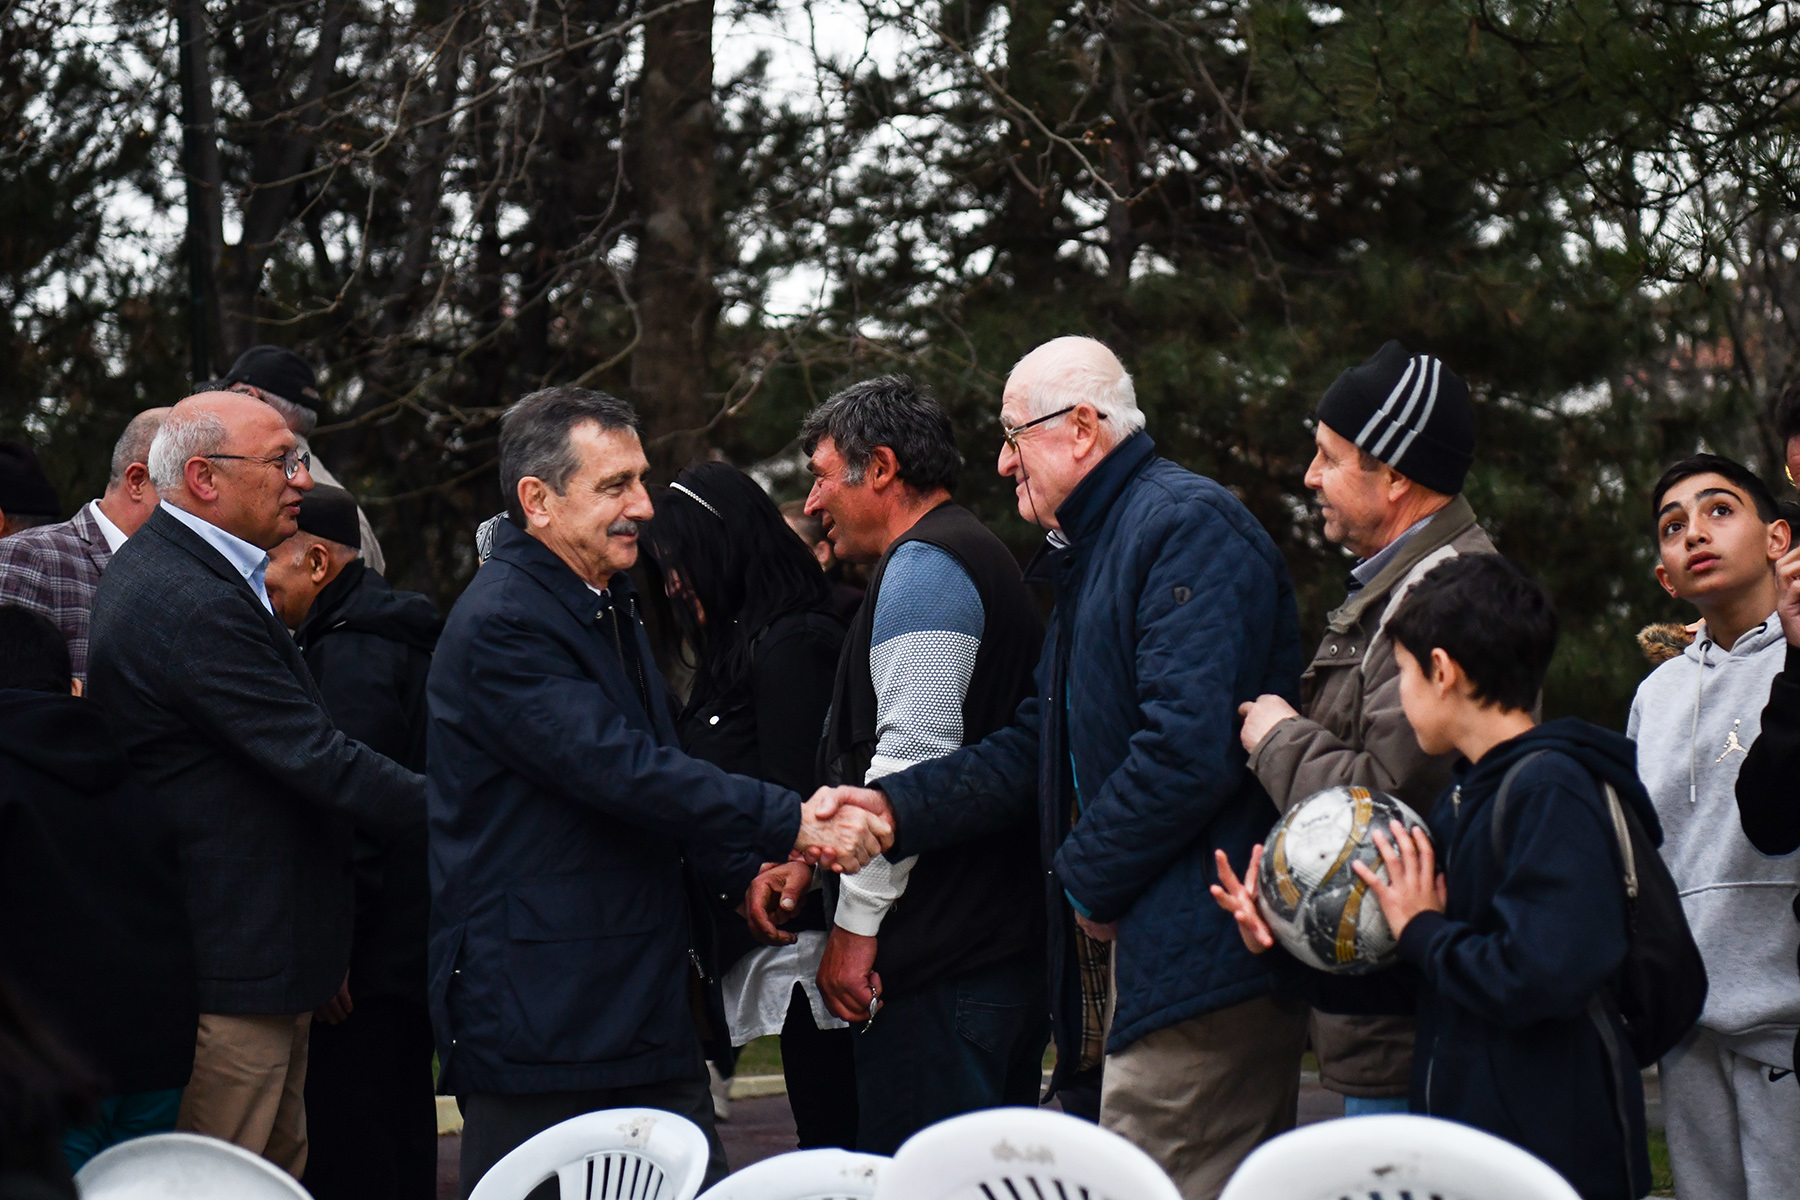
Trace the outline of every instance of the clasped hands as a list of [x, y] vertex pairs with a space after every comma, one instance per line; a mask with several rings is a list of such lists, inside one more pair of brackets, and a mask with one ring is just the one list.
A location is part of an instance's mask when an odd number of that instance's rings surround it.
[[753, 937], [767, 945], [793, 944], [795, 936], [778, 928], [794, 915], [812, 880], [814, 866], [824, 866], [840, 873], [854, 873], [893, 844], [893, 815], [885, 794], [871, 789], [845, 786], [821, 788], [803, 805], [800, 831], [788, 863], [766, 863], [746, 893], [743, 911]]

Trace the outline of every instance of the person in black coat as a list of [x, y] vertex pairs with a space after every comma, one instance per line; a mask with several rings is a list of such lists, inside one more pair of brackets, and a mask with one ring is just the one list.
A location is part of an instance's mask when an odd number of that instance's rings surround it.
[[[1387, 874], [1384, 880], [1359, 861], [1352, 866], [1398, 937], [1398, 966], [1363, 977], [1326, 976], [1279, 951], [1265, 955], [1281, 976], [1325, 1012], [1394, 1011], [1397, 987], [1416, 987], [1418, 1034], [1409, 1100], [1413, 1112], [1467, 1123], [1520, 1146], [1558, 1170], [1585, 1200], [1637, 1200], [1650, 1186], [1642, 1081], [1610, 991], [1629, 948], [1623, 862], [1603, 785], [1610, 785], [1656, 844], [1662, 839], [1657, 813], [1636, 773], [1635, 745], [1618, 734], [1570, 717], [1536, 725], [1533, 713], [1554, 648], [1558, 623], [1547, 593], [1519, 569], [1498, 555], [1457, 556], [1423, 576], [1388, 624], [1400, 668], [1402, 705], [1425, 753], [1463, 756], [1423, 830], [1373, 831]], [[1274, 939], [1257, 909], [1255, 894], [1220, 853], [1215, 898], [1235, 916], [1252, 952], [1273, 951]], [[1512, 774], [1498, 839], [1494, 830], [1497, 793]], [[1261, 846], [1250, 853], [1244, 878], [1256, 879]], [[1616, 1074], [1606, 1041], [1621, 1048]]]
[[79, 697], [65, 640], [53, 622], [20, 606], [0, 606], [0, 914], [0, 976], [12, 980], [25, 1005], [93, 1074], [103, 1095], [94, 1118], [68, 1130], [62, 1142], [70, 1171], [117, 1141], [174, 1128], [180, 1097], [193, 1065], [198, 1008], [192, 949], [172, 827], [158, 803], [133, 774], [95, 706]]
[[201, 1010], [193, 1078], [184, 1093], [178, 1128], [229, 1139], [300, 1177], [307, 1157], [303, 1088], [311, 1013], [337, 993], [349, 965], [353, 906], [352, 827], [395, 830], [420, 819], [423, 778], [350, 738], [334, 726], [297, 647], [266, 599], [267, 552], [295, 533], [300, 500], [313, 484], [294, 437], [272, 408], [246, 395], [208, 393], [186, 399], [172, 409], [152, 445], [148, 466], [162, 504], [113, 558], [98, 587], [90, 630], [90, 691], [133, 767], [174, 815], [197, 965]]
[[891, 827], [871, 814], [821, 821], [817, 805], [773, 784], [733, 775], [683, 753], [627, 572], [636, 563], [640, 528], [655, 512], [644, 483], [649, 471], [630, 406], [600, 393], [564, 386], [525, 396], [501, 418], [500, 473], [509, 512], [493, 529], [492, 555], [454, 606], [434, 656], [428, 684], [429, 863], [432, 888], [428, 990], [441, 1066], [440, 1087], [462, 1100], [461, 1184], [465, 1197], [498, 1159], [544, 1128], [596, 1109], [639, 1106], [675, 1111], [710, 1135], [709, 1183], [726, 1171], [691, 1006], [696, 998], [684, 860], [716, 894], [742, 894], [764, 862], [801, 857], [857, 870], [891, 841]]
[[[695, 653], [693, 686], [676, 724], [684, 751], [724, 769], [809, 794], [817, 787], [820, 734], [830, 702], [844, 627], [832, 612], [828, 580], [757, 482], [727, 463], [702, 463], [682, 471], [668, 490], [645, 532], [648, 562], [671, 605], [673, 622]], [[728, 1079], [737, 1046], [778, 1031], [799, 1148], [855, 1147], [857, 1114], [852, 1035], [825, 1007], [815, 978], [826, 935], [819, 891], [808, 896], [776, 945], [758, 949], [740, 912], [743, 896], [701, 893], [709, 919], [700, 932], [709, 939], [709, 1057]]]
[[[1778, 595], [1776, 614], [1788, 643], [1784, 668], [1772, 681], [1769, 701], [1761, 713], [1760, 731], [1742, 763], [1735, 787], [1741, 825], [1748, 840], [1763, 854], [1782, 857], [1800, 849], [1800, 765], [1800, 549], [1792, 550], [1777, 563]], [[1800, 531], [1800, 506], [1790, 501], [1781, 505], [1782, 518]], [[1800, 921], [1800, 895], [1794, 897], [1795, 920]], [[1800, 1036], [1796, 1036], [1795, 1063], [1800, 1066]]]
[[[435, 1195], [437, 1158], [431, 1024], [425, 1000], [425, 948], [429, 906], [425, 822], [421, 819], [390, 837], [358, 829], [355, 839], [355, 922], [350, 970], [340, 993], [314, 1014], [306, 1087], [310, 1152], [305, 1185], [318, 1200], [428, 1200]], [[425, 595], [395, 590], [361, 560], [358, 512], [354, 497], [342, 489], [319, 484], [301, 501], [299, 532], [272, 552], [267, 584], [278, 616], [296, 628], [296, 639], [335, 725], [351, 737], [412, 770], [424, 771], [426, 755], [426, 679], [443, 618]]]

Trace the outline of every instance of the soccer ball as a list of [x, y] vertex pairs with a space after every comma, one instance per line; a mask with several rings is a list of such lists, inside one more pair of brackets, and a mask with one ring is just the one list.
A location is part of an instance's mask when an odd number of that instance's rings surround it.
[[1410, 829], [1425, 824], [1409, 806], [1391, 796], [1359, 786], [1338, 786], [1319, 791], [1291, 808], [1268, 835], [1260, 865], [1257, 892], [1258, 907], [1278, 941], [1301, 962], [1325, 972], [1352, 975], [1367, 973], [1391, 964], [1398, 946], [1369, 886], [1350, 868], [1359, 859], [1385, 881], [1388, 874], [1370, 835], [1378, 830], [1392, 843], [1391, 819]]

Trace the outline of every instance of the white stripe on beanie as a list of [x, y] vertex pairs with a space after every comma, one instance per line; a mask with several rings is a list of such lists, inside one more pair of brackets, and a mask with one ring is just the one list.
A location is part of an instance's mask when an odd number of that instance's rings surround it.
[[[1416, 355], [1410, 359], [1404, 372], [1382, 406], [1370, 417], [1354, 440], [1358, 447], [1390, 465], [1402, 460], [1413, 441], [1428, 423], [1435, 408], [1443, 365], [1440, 359], [1428, 355]], [[1410, 394], [1398, 415], [1392, 415], [1401, 394], [1408, 391], [1410, 383]], [[1384, 452], [1396, 436], [1405, 432], [1391, 457]], [[1389, 423], [1372, 446], [1368, 441], [1384, 421]], [[1417, 422], [1411, 420], [1416, 409], [1419, 413]], [[1422, 408], [1419, 403], [1422, 395], [1425, 399]]]

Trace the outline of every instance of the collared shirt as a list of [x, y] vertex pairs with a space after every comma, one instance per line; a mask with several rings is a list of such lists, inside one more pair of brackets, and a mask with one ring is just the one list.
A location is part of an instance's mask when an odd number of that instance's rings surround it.
[[193, 531], [224, 556], [233, 567], [237, 569], [267, 609], [273, 614], [272, 604], [266, 590], [265, 578], [270, 559], [266, 552], [233, 534], [165, 501], [160, 502], [162, 508]]
[[121, 530], [103, 513], [98, 500], [93, 500], [86, 506], [92, 518], [96, 523], [107, 545], [109, 554], [116, 554], [129, 536]]
[[1357, 562], [1351, 569], [1348, 590], [1352, 595], [1374, 580], [1381, 570], [1400, 553], [1411, 538], [1437, 514], [1433, 513], [1416, 522], [1377, 553]]

